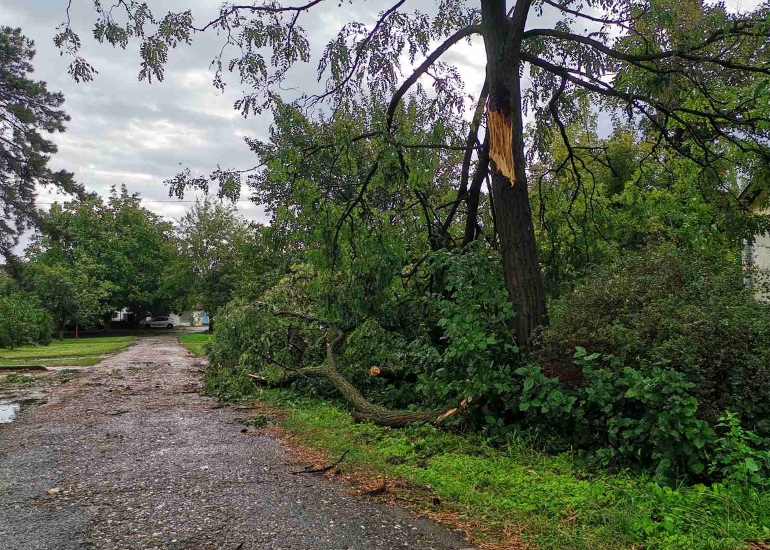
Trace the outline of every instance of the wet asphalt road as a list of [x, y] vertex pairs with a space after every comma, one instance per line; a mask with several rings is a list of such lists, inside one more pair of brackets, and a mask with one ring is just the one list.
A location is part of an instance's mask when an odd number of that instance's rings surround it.
[[186, 352], [171, 335], [143, 338], [127, 350], [90, 369], [82, 377], [37, 391], [46, 402], [24, 408], [15, 422], [0, 425], [0, 550], [151, 549], [207, 550], [372, 549], [409, 548], [423, 550], [468, 549], [460, 534], [399, 508], [347, 495], [334, 483], [316, 476], [294, 476], [283, 444], [272, 436], [241, 433], [243, 413], [231, 407], [217, 408], [214, 401], [199, 394], [202, 364]]

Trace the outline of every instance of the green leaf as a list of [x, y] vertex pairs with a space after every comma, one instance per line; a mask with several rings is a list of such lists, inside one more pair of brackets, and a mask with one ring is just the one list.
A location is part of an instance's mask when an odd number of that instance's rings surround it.
[[691, 472], [692, 472], [697, 475], [702, 473], [703, 472], [705, 468], [704, 464], [699, 461], [691, 461], [688, 465]]
[[666, 531], [666, 532], [671, 533], [675, 530], [675, 524], [672, 518], [670, 517], [665, 517], [663, 522], [663, 526]]

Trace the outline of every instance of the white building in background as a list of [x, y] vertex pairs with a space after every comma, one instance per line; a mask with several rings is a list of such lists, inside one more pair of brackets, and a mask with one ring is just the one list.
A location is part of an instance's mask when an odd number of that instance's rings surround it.
[[[747, 285], [753, 288], [757, 298], [764, 301], [770, 301], [770, 233], [761, 233], [754, 236], [751, 242], [745, 242], [743, 252], [744, 280]], [[770, 216], [770, 206], [768, 202], [768, 192], [764, 190], [754, 190], [749, 185], [741, 194], [739, 199], [746, 202], [752, 213]]]
[[[205, 326], [209, 324], [209, 317], [207, 313], [201, 310], [196, 309], [177, 313], [169, 313], [168, 316], [176, 326]], [[112, 318], [112, 323], [124, 321], [134, 324], [135, 316], [125, 309], [114, 312]], [[143, 322], [152, 318], [152, 316], [146, 316], [139, 324], [141, 326]]]
[[191, 310], [189, 311], [185, 311], [178, 314], [172, 313], [169, 316], [176, 326], [203, 326], [209, 324], [209, 318], [206, 312], [199, 310]]

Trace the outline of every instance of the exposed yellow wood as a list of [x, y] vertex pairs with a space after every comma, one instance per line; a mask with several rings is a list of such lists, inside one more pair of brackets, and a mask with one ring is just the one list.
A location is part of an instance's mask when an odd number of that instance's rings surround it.
[[510, 180], [511, 185], [515, 185], [513, 153], [512, 152], [512, 119], [510, 115], [501, 111], [492, 109], [488, 107], [487, 114], [490, 149], [489, 154], [490, 158], [494, 163], [497, 171], [501, 173]]

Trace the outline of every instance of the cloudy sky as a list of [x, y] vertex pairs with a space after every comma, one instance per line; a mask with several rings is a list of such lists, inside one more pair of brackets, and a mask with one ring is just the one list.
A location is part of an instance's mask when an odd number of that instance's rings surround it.
[[[179, 217], [189, 205], [168, 197], [163, 180], [172, 177], [183, 167], [190, 167], [194, 173], [209, 173], [219, 164], [224, 168], [246, 168], [255, 164], [255, 158], [243, 141], [243, 136], [266, 137], [270, 121], [270, 114], [243, 118], [232, 106], [242, 90], [234, 79], [224, 95], [213, 88], [209, 63], [224, 41], [213, 33], [194, 37], [192, 45], [171, 52], [163, 83], [138, 82], [139, 67], [138, 44], [131, 44], [126, 51], [98, 44], [91, 36], [94, 17], [92, 0], [73, 0], [70, 11], [73, 28], [83, 42], [82, 55], [100, 71], [93, 82], [76, 84], [67, 73], [69, 58], [60, 56], [52, 41], [57, 26], [65, 19], [67, 0], [0, 0], [0, 22], [20, 29], [36, 43], [35, 78], [47, 81], [50, 90], [62, 91], [66, 97], [65, 108], [71, 118], [66, 133], [54, 136], [59, 148], [52, 163], [53, 168], [71, 170], [88, 189], [107, 194], [111, 185], [126, 184], [130, 191], [139, 192], [149, 208], [169, 218]], [[316, 9], [303, 19], [314, 54], [318, 54], [331, 36], [348, 20], [373, 21], [386, 1], [369, 1], [339, 7], [336, 1]], [[198, 22], [207, 20], [218, 12], [219, 0], [154, 0], [149, 3], [156, 15], [191, 8]], [[462, 43], [450, 56], [468, 75], [469, 91], [480, 87], [482, 69], [480, 43], [476, 49]], [[285, 86], [310, 90], [317, 89], [315, 60], [309, 64], [297, 65]], [[248, 201], [248, 195], [237, 205], [245, 216], [257, 220], [265, 220], [262, 209]], [[41, 192], [39, 202], [44, 206], [59, 197]], [[424, 0], [414, 0], [414, 7], [425, 7]]]
[[[67, 0], [0, 0], [0, 22], [20, 29], [36, 43], [35, 78], [47, 81], [50, 89], [62, 91], [66, 98], [65, 108], [72, 118], [66, 133], [54, 137], [60, 148], [51, 166], [74, 171], [77, 179], [91, 190], [107, 195], [110, 186], [124, 184], [133, 192], [139, 192], [149, 208], [169, 218], [179, 217], [189, 205], [168, 197], [163, 180], [171, 177], [184, 167], [190, 167], [194, 173], [208, 173], [219, 164], [224, 168], [244, 168], [254, 165], [255, 159], [242, 140], [243, 136], [266, 137], [270, 121], [269, 113], [244, 119], [232, 106], [242, 90], [234, 80], [223, 95], [211, 86], [212, 74], [208, 67], [211, 59], [221, 46], [222, 38], [212, 34], [195, 36], [192, 45], [170, 52], [164, 83], [138, 82], [139, 57], [135, 43], [125, 51], [96, 43], [90, 36], [94, 17], [92, 0], [73, 0], [70, 11], [73, 28], [83, 40], [82, 54], [100, 71], [93, 82], [76, 84], [67, 73], [69, 59], [60, 56], [52, 41], [57, 26], [64, 20]], [[390, 4], [385, 0], [367, 0], [350, 4], [333, 1], [316, 8], [301, 19], [316, 55], [345, 21], [355, 20], [373, 23], [379, 11]], [[479, 89], [483, 78], [483, 48], [478, 38], [472, 46], [462, 42], [443, 57], [461, 69], [469, 94]], [[150, 4], [155, 14], [191, 9], [199, 22], [210, 19], [217, 13], [220, 0], [151, 0]], [[315, 59], [309, 64], [296, 66], [285, 85], [308, 91], [320, 89], [315, 77]], [[245, 197], [237, 206], [250, 219], [265, 220], [264, 212]], [[411, 0], [404, 8], [428, 10], [436, 4], [423, 0]], [[728, 4], [737, 9], [750, 9], [759, 0], [728, 0]], [[41, 192], [39, 200], [43, 206], [58, 197]]]

